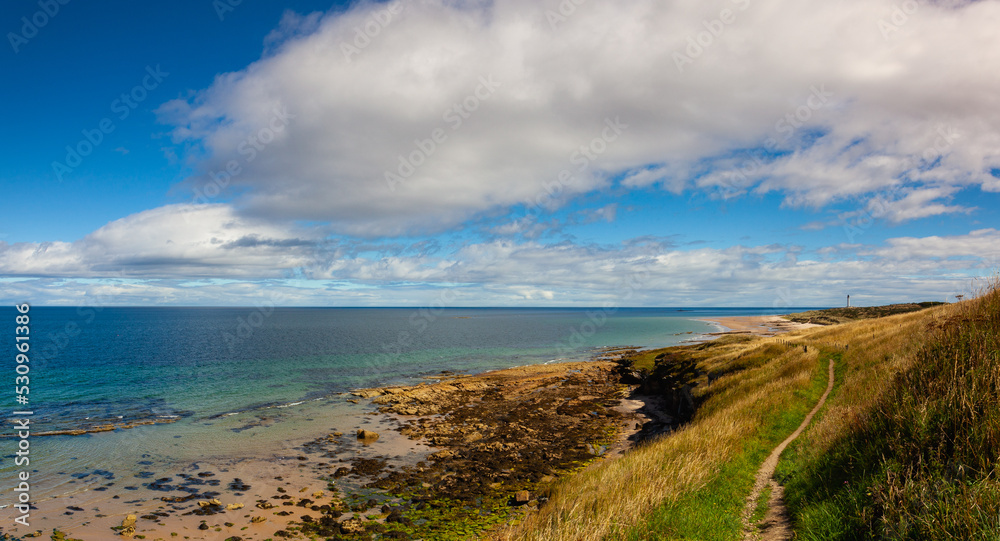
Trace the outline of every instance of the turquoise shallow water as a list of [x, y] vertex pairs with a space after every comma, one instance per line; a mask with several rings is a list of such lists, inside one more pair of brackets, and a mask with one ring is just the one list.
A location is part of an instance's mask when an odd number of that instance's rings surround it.
[[[87, 428], [104, 423], [175, 419], [174, 423], [79, 436], [33, 437], [31, 466], [40, 478], [60, 472], [140, 468], [145, 461], [178, 462], [280, 451], [309, 436], [338, 427], [338, 419], [352, 415], [351, 408], [338, 394], [352, 389], [413, 380], [447, 370], [471, 373], [526, 364], [589, 358], [597, 348], [613, 346], [659, 347], [676, 344], [715, 330], [711, 325], [691, 318], [773, 313], [766, 309], [485, 309], [153, 308], [31, 308], [30, 406], [33, 432]], [[13, 466], [14, 439], [3, 439], [1, 477], [8, 483], [20, 468]], [[3, 432], [10, 434], [14, 395], [11, 390]], [[10, 309], [10, 333], [13, 338], [14, 311]], [[12, 377], [15, 363], [8, 363]]]

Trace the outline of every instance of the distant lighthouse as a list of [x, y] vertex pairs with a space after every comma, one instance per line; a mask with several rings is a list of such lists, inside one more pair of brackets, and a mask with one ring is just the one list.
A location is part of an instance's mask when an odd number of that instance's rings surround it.
[[847, 298], [847, 307], [849, 308], [851, 307], [850, 296], [848, 293]]

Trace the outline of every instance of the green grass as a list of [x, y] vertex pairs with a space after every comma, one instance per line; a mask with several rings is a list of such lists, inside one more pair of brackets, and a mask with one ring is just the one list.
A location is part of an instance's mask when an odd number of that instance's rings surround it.
[[755, 341], [755, 337], [744, 335], [724, 335], [706, 343], [690, 346], [677, 346], [648, 350], [641, 350], [630, 356], [634, 368], [652, 373], [657, 365], [657, 357], [686, 351], [701, 352], [714, 352], [728, 346], [736, 346]]
[[861, 319], [792, 333], [776, 339], [728, 336], [705, 344], [640, 353], [633, 366], [647, 370], [652, 379], [678, 371], [691, 383], [698, 412], [681, 430], [630, 451], [618, 460], [601, 463], [554, 485], [550, 502], [516, 526], [497, 531], [496, 540], [573, 541], [671, 539], [733, 540], [741, 538], [741, 516], [757, 470], [770, 451], [799, 425], [825, 389], [828, 360], [834, 358], [836, 384], [826, 404], [799, 439], [784, 452], [775, 475], [782, 481], [796, 539], [993, 539], [1000, 539], [1000, 293], [995, 286], [980, 298], [951, 305], [895, 307], [857, 312]]
[[830, 325], [865, 319], [879, 318], [922, 310], [928, 308], [945, 304], [941, 302], [921, 302], [869, 307], [844, 307], [810, 311], [786, 315], [785, 319], [796, 322]]
[[654, 369], [656, 356], [667, 351], [667, 348], [660, 348], [662, 349], [646, 350], [639, 351], [629, 358], [633, 361], [633, 367], [640, 370], [644, 370], [648, 373]]
[[751, 517], [750, 522], [752, 524], [757, 524], [766, 517], [769, 506], [769, 501], [773, 491], [770, 483], [764, 487], [762, 491], [756, 507]]
[[[746, 441], [742, 452], [724, 464], [705, 486], [659, 507], [648, 516], [645, 522], [631, 528], [624, 536], [612, 535], [610, 539], [626, 539], [630, 541], [640, 541], [670, 539], [729, 540], [740, 539], [742, 528], [741, 517], [758, 469], [773, 449], [798, 427], [827, 387], [827, 367], [831, 354], [839, 358], [839, 353], [823, 353], [818, 358], [808, 387], [794, 391], [793, 400], [784, 408], [767, 413], [756, 435]], [[758, 518], [766, 511], [767, 492], [757, 510]], [[745, 368], [755, 365], [762, 360], [749, 355]], [[772, 348], [765, 348], [761, 356], [774, 355]]]
[[910, 329], [910, 338], [918, 346], [895, 362], [891, 353], [853, 355], [856, 377], [867, 373], [866, 368], [899, 363], [899, 371], [885, 370], [883, 389], [867, 401], [847, 395], [836, 398], [846, 408], [852, 408], [852, 414], [789, 449], [786, 461], [779, 466], [779, 473], [786, 481], [786, 497], [798, 539], [811, 540], [897, 539], [1000, 539], [1000, 336], [1000, 291], [995, 288], [979, 298], [943, 309], [937, 319], [929, 318]]
[[705, 487], [684, 496], [676, 502], [661, 506], [648, 516], [645, 522], [630, 529], [624, 536], [612, 535], [610, 539], [626, 539], [630, 541], [648, 541], [666, 539], [735, 539], [741, 528], [740, 513], [753, 483], [753, 476], [766, 454], [749, 450], [740, 454], [733, 460], [726, 463]]
[[[739, 516], [756, 469], [773, 446], [794, 429], [815, 402], [825, 384], [825, 363], [820, 371], [819, 349], [811, 347], [808, 352], [786, 339], [723, 339], [698, 345], [669, 348], [654, 367], [650, 379], [666, 398], [673, 397], [678, 377], [692, 387], [691, 395], [698, 409], [692, 421], [671, 434], [635, 448], [616, 460], [601, 461], [575, 475], [560, 479], [549, 491], [550, 501], [516, 525], [498, 530], [492, 538], [505, 541], [596, 541], [610, 537], [626, 538], [630, 533], [641, 536], [650, 529], [648, 522], [657, 520], [655, 514], [677, 512], [687, 516], [703, 508], [702, 516], [725, 521], [718, 508], [724, 501], [732, 524], [723, 528], [736, 533]], [[764, 442], [771, 427], [784, 419], [787, 424], [778, 435]], [[703, 490], [711, 483], [741, 483], [733, 489]], [[704, 520], [691, 520], [690, 525], [699, 537], [705, 532]], [[719, 473], [734, 465], [748, 473], [744, 477]]]

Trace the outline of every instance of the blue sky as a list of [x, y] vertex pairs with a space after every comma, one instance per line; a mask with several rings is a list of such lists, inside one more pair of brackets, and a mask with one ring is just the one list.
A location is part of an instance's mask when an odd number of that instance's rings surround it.
[[[163, 2], [132, 2], [111, 0], [106, 2], [69, 2], [15, 53], [7, 36], [0, 66], [8, 82], [1, 91], [6, 105], [5, 124], [18, 127], [2, 134], [3, 188], [7, 194], [0, 206], [6, 216], [29, 212], [32, 220], [5, 220], [3, 227], [7, 242], [73, 241], [117, 218], [171, 202], [169, 189], [188, 173], [182, 165], [169, 163], [161, 149], [170, 146], [170, 127], [157, 122], [155, 109], [163, 103], [209, 86], [217, 74], [241, 69], [261, 57], [264, 39], [276, 26], [286, 8], [307, 12], [333, 9], [331, 2], [245, 3], [228, 10], [220, 8], [221, 21], [211, 1]], [[115, 130], [80, 167], [58, 179], [50, 163], [65, 158], [65, 145], [75, 144], [82, 138], [81, 129], [93, 130], [105, 116], [114, 120]], [[169, 75], [123, 120], [111, 108], [112, 102], [141, 82], [147, 66], [158, 66]], [[23, 32], [23, 17], [30, 18], [41, 9], [37, 1], [11, 1], [1, 6], [4, 34]]]
[[862, 304], [949, 298], [975, 289], [974, 277], [990, 276], [1000, 265], [1000, 114], [996, 106], [1000, 52], [993, 28], [1000, 19], [999, 2], [921, 4], [909, 14], [887, 1], [852, 1], [840, 6], [804, 6], [784, 1], [564, 3], [549, 1], [240, 2], [61, 2], [6, 1], [0, 9], [0, 25], [6, 37], [0, 56], [5, 126], [0, 142], [0, 296], [4, 302], [143, 305], [416, 305], [430, 303], [452, 290], [456, 305], [780, 306], [837, 304], [848, 292]]

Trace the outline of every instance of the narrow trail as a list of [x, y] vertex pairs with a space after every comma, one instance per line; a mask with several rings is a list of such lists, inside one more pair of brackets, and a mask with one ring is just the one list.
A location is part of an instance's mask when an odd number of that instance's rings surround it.
[[[825, 403], [834, 386], [834, 359], [830, 358], [828, 369], [828, 384], [824, 393], [811, 411], [796, 430], [775, 448], [758, 470], [753, 488], [747, 500], [742, 519], [744, 530], [744, 541], [772, 541], [791, 540], [792, 534], [789, 517], [783, 500], [783, 487], [774, 480], [773, 476], [779, 457], [786, 447], [800, 435], [809, 424], [814, 416]], [[768, 502], [768, 509], [764, 518], [757, 524], [751, 524], [751, 517], [757, 506], [758, 501], [765, 486], [770, 486], [771, 492]]]

